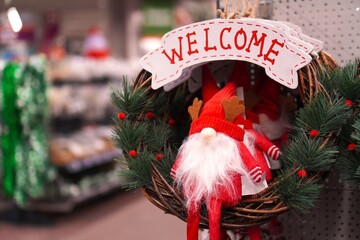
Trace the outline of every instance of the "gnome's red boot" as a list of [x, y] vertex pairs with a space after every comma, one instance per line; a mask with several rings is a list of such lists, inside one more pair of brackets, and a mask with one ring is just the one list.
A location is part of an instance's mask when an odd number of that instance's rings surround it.
[[191, 206], [188, 210], [187, 225], [187, 240], [198, 240], [198, 234], [200, 219], [200, 214], [199, 209], [194, 207], [195, 206]]
[[248, 232], [249, 230], [249, 239], [252, 240], [261, 240], [260, 228], [259, 226], [255, 226], [253, 227], [249, 227]]
[[220, 220], [221, 216], [222, 200], [218, 199], [212, 198], [208, 207], [209, 228], [209, 233], [210, 235], [209, 239], [212, 240], [220, 240]]

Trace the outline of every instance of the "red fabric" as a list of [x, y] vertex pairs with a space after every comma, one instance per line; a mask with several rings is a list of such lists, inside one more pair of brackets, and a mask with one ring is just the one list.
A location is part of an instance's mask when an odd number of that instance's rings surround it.
[[225, 100], [230, 100], [231, 97], [236, 96], [236, 86], [234, 82], [228, 82], [225, 86], [224, 88], [223, 88], [214, 95], [211, 99], [207, 101], [201, 111], [200, 116], [204, 117], [205, 116], [217, 117], [218, 118], [224, 119], [225, 115], [225, 113], [222, 105], [222, 101]]
[[223, 99], [228, 100], [232, 97], [236, 95], [236, 87], [234, 82], [230, 82], [225, 85], [225, 87], [219, 91], [209, 100], [205, 104], [201, 111], [199, 118], [193, 121], [191, 124], [189, 135], [200, 132], [203, 128], [209, 127], [213, 128], [216, 132], [220, 132], [225, 134], [230, 137], [239, 141], [242, 141], [244, 132], [235, 124], [229, 122], [225, 120], [225, 113], [222, 104]]
[[250, 77], [248, 69], [248, 65], [247, 62], [240, 61], [236, 61], [234, 65], [234, 69], [232, 73], [231, 74], [230, 80], [236, 81], [237, 87], [243, 87], [245, 91], [248, 91], [250, 88]]
[[[238, 142], [238, 146], [240, 155], [242, 160], [250, 173], [253, 172], [254, 172], [254, 170], [259, 168], [259, 166], [253, 156], [243, 142]], [[258, 171], [256, 171], [260, 174], [262, 173]], [[250, 176], [253, 177], [253, 175]], [[255, 174], [254, 177], [256, 177]]]
[[253, 136], [255, 141], [254, 152], [254, 158], [261, 169], [262, 172], [266, 173], [265, 177], [267, 181], [271, 181], [272, 177], [271, 169], [269, 168], [268, 161], [264, 155], [264, 153], [265, 153], [273, 159], [278, 161], [279, 157], [280, 151], [276, 145], [275, 145], [266, 138], [266, 136], [260, 134], [254, 130], [253, 130], [251, 122], [249, 120], [245, 120], [242, 116], [238, 116], [234, 121], [235, 124], [239, 124], [244, 126], [245, 131], [252, 135]]
[[239, 128], [237, 125], [222, 119], [214, 117], [208, 116], [204, 117], [201, 117], [193, 121], [191, 124], [189, 135], [190, 135], [201, 132], [204, 128], [208, 127], [213, 128], [216, 132], [220, 132], [238, 141], [242, 141], [243, 139], [244, 133], [243, 129]]
[[195, 208], [195, 207], [190, 206], [188, 210], [187, 223], [187, 240], [198, 240], [198, 229], [200, 221], [200, 210]]
[[109, 55], [110, 55], [108, 50], [93, 50], [91, 51], [87, 51], [85, 54], [86, 57], [97, 59], [103, 59], [109, 57]]
[[248, 232], [249, 230], [249, 239], [252, 240], [261, 240], [261, 233], [260, 228], [259, 226], [255, 226], [253, 227], [249, 227]]
[[220, 240], [220, 221], [221, 215], [222, 201], [219, 199], [214, 199], [214, 198], [210, 200], [210, 203], [208, 207], [209, 230], [209, 240]]
[[271, 120], [276, 120], [279, 118], [280, 114], [279, 104], [280, 88], [280, 84], [276, 82], [268, 77], [266, 77], [266, 79], [263, 84], [261, 89], [257, 92], [259, 99], [258, 103], [253, 107], [253, 111], [258, 114], [262, 113], [267, 115]]
[[212, 74], [208, 66], [209, 65], [203, 65], [202, 70], [202, 96], [204, 103], [208, 102], [220, 89], [217, 85], [212, 76]]
[[[258, 76], [253, 87], [253, 89], [259, 98], [258, 102], [252, 109], [248, 109], [248, 111], [251, 111], [257, 114], [263, 113], [267, 115], [270, 119], [275, 120], [279, 118], [280, 111], [279, 106], [279, 101], [280, 89], [281, 85], [266, 75], [265, 71], [262, 71]], [[230, 80], [236, 82], [237, 87], [243, 87], [245, 91], [250, 90], [250, 78], [249, 73], [247, 67], [248, 63], [241, 61], [236, 61]], [[257, 121], [253, 121], [254, 123]]]

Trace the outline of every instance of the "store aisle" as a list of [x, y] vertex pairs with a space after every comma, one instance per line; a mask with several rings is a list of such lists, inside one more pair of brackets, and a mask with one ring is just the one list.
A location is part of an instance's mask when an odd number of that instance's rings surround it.
[[181, 240], [185, 239], [185, 223], [173, 216], [164, 214], [161, 210], [152, 205], [140, 192], [119, 193], [87, 204], [79, 207], [73, 212], [68, 214], [54, 215], [49, 217], [54, 221], [54, 225], [49, 227], [19, 226], [11, 225], [0, 221], [0, 239], [15, 240], [153, 240]]

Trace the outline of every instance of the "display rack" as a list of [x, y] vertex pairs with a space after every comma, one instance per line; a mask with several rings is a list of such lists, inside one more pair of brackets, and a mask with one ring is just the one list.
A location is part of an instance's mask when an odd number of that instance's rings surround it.
[[[123, 79], [118, 72], [107, 72], [93, 69], [91, 74], [78, 73], [73, 65], [74, 59], [66, 63], [59, 63], [63, 66], [67, 65], [66, 70], [54, 69], [50, 66], [50, 85], [49, 89], [51, 118], [50, 143], [51, 160], [56, 167], [58, 175], [56, 181], [49, 186], [49, 190], [43, 198], [34, 200], [29, 200], [24, 209], [45, 212], [70, 212], [79, 204], [120, 189], [122, 188], [121, 180], [117, 172], [117, 165], [115, 159], [122, 155], [122, 150], [113, 146], [110, 136], [110, 125], [114, 111], [110, 99], [110, 94], [105, 94], [106, 89], [110, 92], [111, 86], [116, 84]], [[102, 69], [102, 63], [109, 65], [108, 61], [97, 61], [76, 57], [76, 64], [80, 64], [83, 59], [83, 65], [78, 71], [82, 71], [94, 67], [95, 61], [98, 69]], [[69, 92], [64, 104], [64, 96], [57, 98], [62, 88]], [[82, 106], [75, 111], [69, 111], [69, 107], [77, 104]], [[102, 102], [103, 105], [94, 106], [94, 102]], [[91, 115], [91, 111], [97, 111], [96, 115]], [[108, 71], [112, 71], [116, 68], [112, 68]], [[98, 143], [101, 139], [100, 148]], [[75, 102], [80, 100], [80, 104]], [[58, 146], [63, 144], [62, 148]]]

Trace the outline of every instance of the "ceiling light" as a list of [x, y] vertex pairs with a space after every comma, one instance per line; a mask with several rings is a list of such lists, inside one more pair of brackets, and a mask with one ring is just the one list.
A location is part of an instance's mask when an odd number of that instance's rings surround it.
[[12, 7], [8, 9], [7, 13], [8, 19], [12, 28], [13, 31], [15, 32], [19, 32], [22, 28], [23, 25], [19, 14], [16, 8], [14, 7]]

